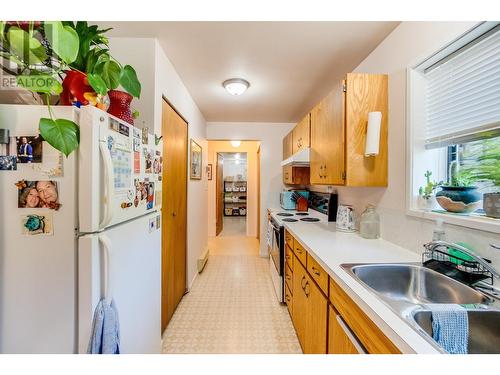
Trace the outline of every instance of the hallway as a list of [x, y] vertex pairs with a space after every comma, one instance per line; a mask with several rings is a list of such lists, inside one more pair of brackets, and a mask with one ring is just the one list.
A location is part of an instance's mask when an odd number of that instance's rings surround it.
[[163, 337], [163, 353], [302, 353], [286, 306], [277, 302], [269, 274], [269, 260], [258, 256], [258, 242], [255, 238], [243, 237], [217, 237], [209, 239], [210, 257], [205, 269], [196, 279], [191, 290], [180, 303]]
[[246, 236], [246, 216], [232, 216], [226, 217], [226, 215], [223, 219], [223, 229], [219, 235], [220, 236], [228, 237], [229, 236]]

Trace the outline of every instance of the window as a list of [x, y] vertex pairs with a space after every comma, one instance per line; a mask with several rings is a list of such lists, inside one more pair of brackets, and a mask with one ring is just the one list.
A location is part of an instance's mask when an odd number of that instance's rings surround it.
[[[433, 194], [423, 195], [427, 181], [459, 187], [474, 186], [480, 194], [500, 192], [500, 22], [483, 22], [466, 34], [408, 71], [409, 151], [409, 209], [423, 209], [422, 198], [426, 201], [424, 205], [427, 211], [452, 214], [450, 210], [445, 210], [436, 203], [428, 202]], [[469, 215], [477, 217], [485, 214], [481, 206]], [[498, 227], [495, 232], [500, 230], [500, 222]]]

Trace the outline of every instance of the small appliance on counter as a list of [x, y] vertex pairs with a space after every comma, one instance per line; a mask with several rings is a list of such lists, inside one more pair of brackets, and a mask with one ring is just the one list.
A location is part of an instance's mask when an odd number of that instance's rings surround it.
[[309, 191], [302, 190], [302, 191], [297, 190], [294, 190], [290, 191], [282, 191], [280, 194], [280, 204], [283, 209], [288, 210], [295, 210], [296, 208], [296, 201], [297, 199], [294, 200], [293, 198], [295, 194], [299, 194], [307, 200], [309, 197]]
[[336, 227], [337, 230], [345, 232], [356, 232], [355, 225], [355, 219], [354, 208], [350, 205], [339, 205], [337, 210]]

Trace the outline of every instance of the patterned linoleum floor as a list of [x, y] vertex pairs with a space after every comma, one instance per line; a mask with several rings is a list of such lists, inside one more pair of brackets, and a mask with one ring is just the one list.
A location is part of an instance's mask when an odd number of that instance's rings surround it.
[[197, 276], [190, 292], [183, 297], [163, 336], [163, 353], [302, 353], [286, 306], [277, 303], [269, 273], [269, 260], [258, 256], [258, 240], [247, 237], [218, 237], [209, 239], [210, 257], [204, 271]]

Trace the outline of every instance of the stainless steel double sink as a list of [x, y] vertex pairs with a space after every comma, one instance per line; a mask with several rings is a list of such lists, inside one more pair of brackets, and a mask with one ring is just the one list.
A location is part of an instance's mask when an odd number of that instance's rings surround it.
[[405, 263], [397, 264], [344, 264], [340, 266], [350, 274], [369, 290], [378, 296], [395, 312], [400, 315], [403, 319], [432, 345], [440, 351], [445, 352], [432, 338], [431, 313], [425, 305], [432, 304], [457, 304], [466, 305], [469, 321], [469, 353], [500, 353], [500, 311], [493, 306], [494, 301], [482, 293], [468, 286], [419, 264]]

